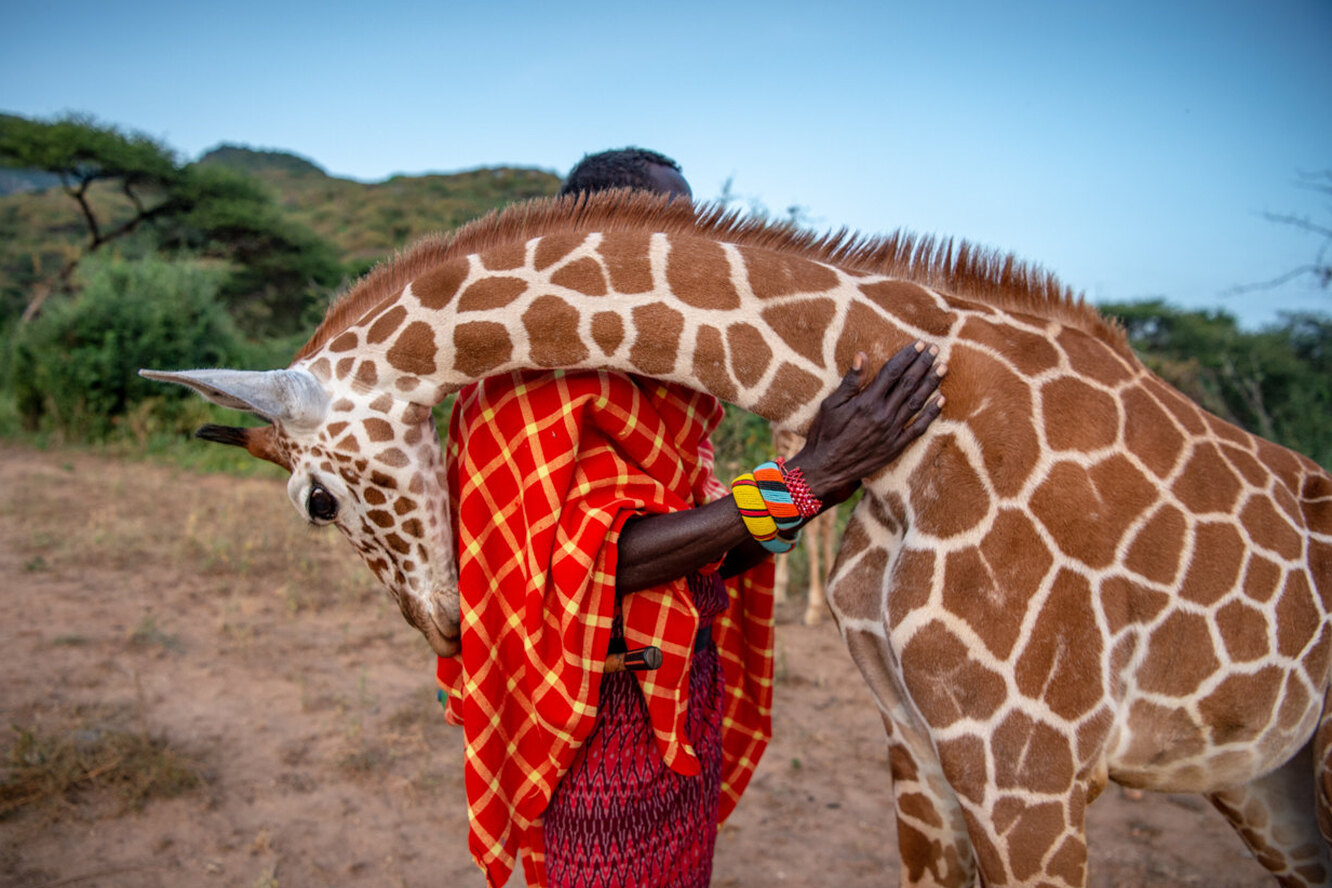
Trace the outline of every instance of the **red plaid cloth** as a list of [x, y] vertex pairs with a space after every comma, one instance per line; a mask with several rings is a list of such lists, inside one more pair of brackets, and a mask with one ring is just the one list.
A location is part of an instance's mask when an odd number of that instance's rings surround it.
[[[447, 715], [465, 734], [465, 783], [469, 806], [469, 847], [492, 886], [504, 885], [521, 849], [530, 885], [544, 884], [540, 818], [555, 787], [592, 727], [614, 613], [618, 533], [630, 516], [685, 510], [729, 493], [712, 473], [713, 453], [708, 437], [723, 413], [716, 399], [679, 386], [609, 372], [548, 373], [521, 372], [482, 381], [460, 392], [450, 423], [447, 462], [458, 544], [462, 623], [462, 653], [438, 661], [438, 679], [448, 696]], [[770, 736], [773, 625], [771, 560], [727, 584], [732, 605], [712, 626], [726, 681], [721, 820], [733, 810]], [[685, 776], [698, 773], [698, 763], [684, 737], [689, 659], [699, 620], [684, 580], [625, 596], [621, 606], [627, 646], [657, 645], [665, 658], [659, 670], [638, 673], [659, 750], [668, 766]]]

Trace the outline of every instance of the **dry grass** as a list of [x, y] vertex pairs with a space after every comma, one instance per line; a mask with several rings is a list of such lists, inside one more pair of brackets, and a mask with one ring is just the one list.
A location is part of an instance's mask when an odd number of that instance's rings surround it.
[[139, 810], [150, 799], [176, 797], [204, 786], [206, 773], [200, 760], [171, 744], [165, 737], [148, 732], [145, 728], [125, 725], [123, 716], [105, 709], [79, 713], [58, 728], [35, 725], [13, 725], [11, 741], [0, 774], [0, 817], [6, 817], [26, 808], [48, 808], [54, 817], [82, 798], [103, 792], [118, 800], [122, 811]]

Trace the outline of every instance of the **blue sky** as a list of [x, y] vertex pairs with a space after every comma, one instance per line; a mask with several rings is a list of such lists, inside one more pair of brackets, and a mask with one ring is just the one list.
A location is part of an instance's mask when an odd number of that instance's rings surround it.
[[716, 197], [729, 177], [734, 192], [778, 211], [798, 203], [817, 227], [883, 232], [901, 228], [969, 239], [1038, 262], [1096, 301], [1162, 298], [1189, 308], [1225, 308], [1253, 327], [1292, 309], [1332, 311], [1332, 295], [1307, 280], [1236, 295], [1231, 288], [1271, 279], [1315, 258], [1320, 239], [1263, 217], [1291, 213], [1332, 224], [1332, 201], [1299, 184], [1300, 173], [1332, 169], [1332, 1], [1312, 0], [1150, 2], [698, 3], [374, 2], [182, 4], [9, 1], [0, 7], [5, 36], [0, 61], [0, 110], [38, 117], [78, 110], [157, 137], [190, 158], [223, 141], [291, 150], [337, 174], [362, 179], [501, 164], [531, 165], [563, 173], [586, 152], [636, 143], [676, 157], [700, 198]]

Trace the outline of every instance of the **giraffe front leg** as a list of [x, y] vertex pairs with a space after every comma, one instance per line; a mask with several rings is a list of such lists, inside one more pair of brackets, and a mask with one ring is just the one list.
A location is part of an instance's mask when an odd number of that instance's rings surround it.
[[[1324, 792], [1329, 727], [1326, 717], [1315, 738], [1280, 768], [1246, 784], [1209, 794], [1208, 798], [1227, 819], [1260, 863], [1286, 888], [1332, 885], [1332, 864], [1329, 860], [1328, 842], [1319, 826], [1319, 807], [1326, 804], [1326, 798], [1315, 798]], [[1316, 754], [1321, 762], [1315, 765]]]

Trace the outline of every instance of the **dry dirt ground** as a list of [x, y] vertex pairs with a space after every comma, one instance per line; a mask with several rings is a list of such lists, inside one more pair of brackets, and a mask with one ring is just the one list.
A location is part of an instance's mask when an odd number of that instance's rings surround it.
[[[6, 732], [0, 771], [13, 774], [16, 739], [28, 731], [81, 743], [117, 727], [162, 739], [206, 776], [199, 788], [132, 807], [111, 790], [82, 791], [0, 816], [0, 884], [18, 886], [236, 886], [483, 886], [466, 852], [460, 733], [446, 725], [434, 697], [431, 656], [336, 533], [307, 530], [290, 508], [280, 481], [205, 475], [64, 451], [44, 452], [0, 444], [0, 712]], [[792, 605], [779, 625], [774, 740], [741, 807], [719, 836], [714, 886], [891, 886], [898, 882], [894, 824], [882, 729], [861, 682], [831, 625], [809, 629], [793, 621], [802, 608]], [[1151, 797], [1135, 802], [1113, 788], [1090, 809], [1092, 885], [1268, 885], [1267, 878], [1216, 813], [1197, 797]]]

